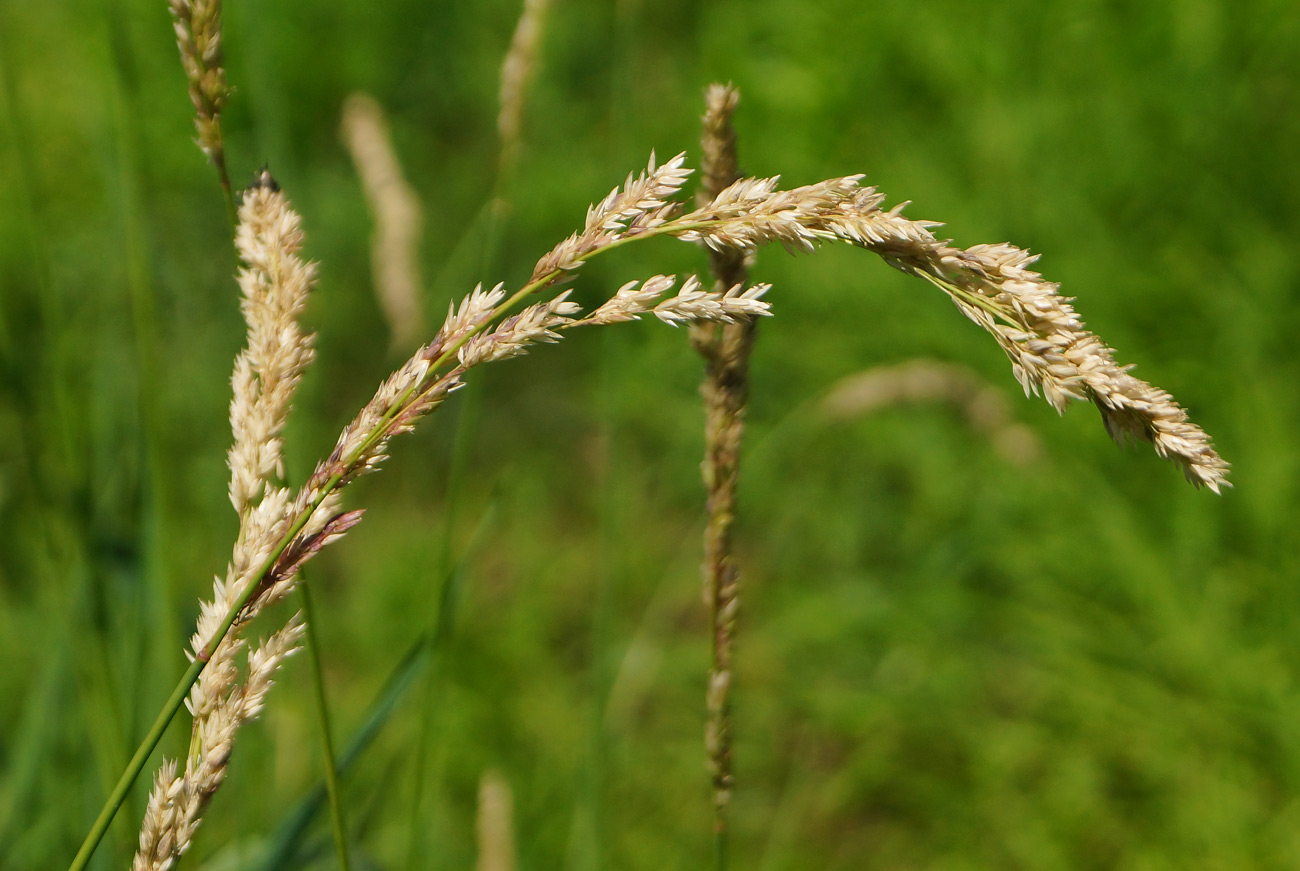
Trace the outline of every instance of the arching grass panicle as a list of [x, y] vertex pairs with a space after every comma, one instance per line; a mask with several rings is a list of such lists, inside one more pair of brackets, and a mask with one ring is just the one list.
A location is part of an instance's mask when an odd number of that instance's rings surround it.
[[794, 250], [810, 250], [824, 241], [843, 240], [876, 253], [898, 269], [925, 279], [944, 290], [963, 313], [990, 333], [1012, 361], [1013, 373], [1028, 393], [1039, 393], [1060, 412], [1072, 400], [1090, 400], [1100, 409], [1108, 431], [1118, 442], [1135, 439], [1151, 443], [1158, 454], [1177, 464], [1191, 483], [1218, 492], [1227, 485], [1228, 463], [1217, 454], [1208, 435], [1189, 420], [1185, 412], [1168, 393], [1137, 378], [1115, 360], [1113, 350], [1087, 328], [1057, 286], [1029, 268], [1038, 257], [1007, 243], [958, 248], [932, 234], [939, 222], [909, 220], [901, 213], [907, 202], [883, 211], [884, 196], [873, 188], [858, 186], [860, 176], [851, 176], [787, 191], [776, 190], [775, 179], [741, 179], [720, 193], [713, 201], [673, 223], [686, 228], [678, 238], [702, 241], [711, 248], [739, 247], [749, 249], [775, 240]]

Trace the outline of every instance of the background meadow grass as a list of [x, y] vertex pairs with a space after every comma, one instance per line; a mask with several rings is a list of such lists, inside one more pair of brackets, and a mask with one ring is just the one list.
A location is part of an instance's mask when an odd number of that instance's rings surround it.
[[[704, 85], [731, 79], [744, 95], [737, 121], [744, 170], [801, 184], [859, 170], [917, 217], [944, 220], [959, 245], [1007, 239], [1045, 254], [1041, 266], [1139, 375], [1173, 392], [1234, 464], [1235, 489], [1216, 499], [1143, 451], [1117, 451], [1088, 407], [1058, 419], [1042, 401], [1021, 400], [1002, 353], [939, 294], [859, 251], [763, 252], [753, 277], [772, 282], [776, 316], [760, 328], [742, 490], [743, 612], [736, 660], [736, 868], [1292, 868], [1300, 851], [1300, 558], [1296, 550], [1300, 300], [1300, 7], [1280, 0], [972, 4], [751, 0], [557, 3], [549, 19], [501, 246], [487, 250], [481, 208], [494, 191], [497, 72], [521, 4], [274, 0], [226, 7], [227, 155], [237, 184], [266, 160], [301, 212], [322, 279], [308, 314], [320, 354], [297, 399], [287, 454], [302, 475], [407, 348], [393, 348], [370, 286], [368, 215], [337, 128], [343, 98], [365, 89], [385, 106], [406, 172], [427, 206], [422, 256], [431, 318], [480, 280], [517, 282], [630, 169], [695, 146]], [[473, 868], [477, 783], [492, 768], [513, 787], [520, 868], [699, 868], [710, 861], [710, 800], [701, 747], [708, 645], [697, 571], [701, 519], [699, 366], [683, 332], [646, 324], [586, 333], [491, 370], [395, 450], [387, 470], [356, 485], [347, 504], [370, 509], [365, 523], [311, 566], [327, 675], [340, 743], [373, 716], [383, 725], [343, 782], [360, 868]], [[224, 204], [198, 150], [163, 1], [0, 5], [0, 827], [0, 868], [58, 867], [69, 859], [125, 760], [185, 665], [180, 652], [211, 574], [222, 571], [237, 526], [226, 496], [228, 373], [242, 338]], [[289, 666], [261, 724], [242, 734], [227, 783], [208, 813], [186, 867], [249, 867], [320, 778], [309, 674], [303, 659]], [[1041, 461], [1009, 464], [951, 408], [912, 405], [843, 424], [815, 414], [817, 399], [842, 376], [919, 356], [964, 363], [1001, 388], [1042, 442]], [[704, 270], [701, 252], [657, 241], [591, 262], [577, 285], [584, 301], [656, 272]], [[124, 868], [137, 832], [143, 784], [93, 866]], [[332, 865], [319, 817], [280, 868]], [[374, 708], [392, 675], [408, 682], [392, 708]]]

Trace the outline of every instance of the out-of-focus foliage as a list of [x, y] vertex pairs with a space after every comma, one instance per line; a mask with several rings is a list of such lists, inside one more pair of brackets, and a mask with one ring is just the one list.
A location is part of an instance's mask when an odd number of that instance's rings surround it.
[[[1235, 489], [1221, 498], [1193, 490], [1148, 451], [1117, 451], [1085, 406], [1058, 420], [1041, 401], [1012, 403], [1042, 441], [1042, 458], [1026, 467], [1007, 462], [952, 409], [913, 406], [837, 424], [816, 413], [818, 399], [839, 377], [918, 356], [964, 363], [1014, 394], [1003, 355], [937, 293], [857, 251], [761, 255], [754, 278], [774, 282], [775, 318], [761, 325], [742, 489], [743, 609], [736, 660], [734, 862], [741, 868], [1290, 868], [1300, 848], [1300, 559], [1296, 545], [1300, 286], [1300, 8], [1280, 0], [1153, 0], [1144, 4], [683, 0], [556, 3], [548, 24], [500, 246], [490, 247], [483, 208], [494, 192], [497, 71], [521, 3], [272, 1], [227, 4], [228, 159], [237, 184], [267, 161], [301, 212], [322, 279], [307, 320], [319, 333], [319, 360], [300, 393], [288, 442], [293, 474], [303, 475], [396, 361], [369, 279], [369, 216], [337, 131], [344, 97], [364, 89], [385, 106], [407, 174], [425, 201], [424, 269], [432, 318], [479, 280], [516, 282], [630, 169], [695, 146], [703, 86], [729, 79], [741, 88], [740, 149], [746, 171], [799, 184], [857, 171], [964, 244], [1009, 240], [1045, 253], [1041, 266], [1139, 375], [1174, 392], [1234, 464]], [[367, 521], [312, 568], [337, 732], [349, 734], [416, 639], [434, 631], [433, 656], [344, 780], [357, 855], [385, 868], [473, 868], [475, 795], [483, 771], [496, 768], [513, 788], [521, 868], [697, 868], [709, 861], [709, 798], [701, 740], [708, 647], [698, 589], [700, 370], [683, 333], [646, 323], [585, 334], [496, 368], [396, 449], [386, 471], [351, 490]], [[0, 868], [56, 867], [67, 860], [176, 676], [198, 597], [224, 565], [236, 525], [224, 492], [229, 370], [242, 336], [224, 204], [197, 148], [164, 1], [67, 2], [0, 6]], [[296, 662], [241, 745], [186, 866], [230, 868], [273, 835], [320, 775], [308, 671]], [[635, 277], [705, 269], [701, 252], [659, 241], [592, 262], [576, 285], [587, 302]], [[143, 788], [103, 845], [97, 868], [125, 867], [141, 809]], [[327, 835], [317, 819], [289, 867], [325, 864]]]

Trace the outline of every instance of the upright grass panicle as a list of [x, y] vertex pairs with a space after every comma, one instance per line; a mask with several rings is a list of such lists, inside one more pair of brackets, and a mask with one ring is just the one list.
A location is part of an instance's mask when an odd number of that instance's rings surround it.
[[[218, 628], [252, 581], [252, 572], [268, 558], [267, 547], [283, 524], [291, 493], [277, 483], [285, 476], [281, 434], [286, 423], [294, 390], [313, 356], [312, 337], [301, 332], [297, 323], [314, 279], [315, 267], [297, 256], [302, 244], [301, 221], [265, 170], [243, 197], [235, 243], [244, 265], [238, 276], [249, 340], [235, 362], [230, 418], [234, 439], [229, 455], [231, 501], [241, 521], [227, 577], [215, 581], [213, 599], [203, 603], [192, 643], [193, 656], [208, 661], [186, 704], [194, 720], [190, 748], [182, 773], [173, 762], [165, 762], [155, 779], [134, 864], [135, 871], [165, 871], [187, 850], [205, 805], [224, 780], [236, 730], [259, 713], [275, 672], [284, 659], [296, 652], [305, 627], [299, 614], [248, 654], [246, 673], [241, 683], [237, 659], [246, 646], [236, 631], [220, 638]], [[254, 600], [241, 616], [245, 621], [279, 595]]]
[[[707, 684], [705, 744], [713, 791], [715, 850], [719, 868], [727, 866], [727, 811], [733, 787], [731, 706], [730, 701], [732, 641], [739, 604], [739, 572], [732, 551], [740, 452], [749, 382], [748, 369], [757, 322], [748, 318], [733, 324], [696, 324], [691, 329], [692, 345], [705, 361], [705, 376], [700, 388], [705, 407], [705, 456], [701, 465], [706, 493], [706, 524], [703, 545], [703, 598], [709, 614], [712, 663]], [[702, 181], [696, 199], [703, 207], [740, 178], [733, 116], [740, 99], [737, 89], [715, 83], [706, 92], [706, 111], [702, 121]], [[753, 254], [742, 247], [718, 246], [709, 250], [710, 268], [719, 289], [744, 283]]]

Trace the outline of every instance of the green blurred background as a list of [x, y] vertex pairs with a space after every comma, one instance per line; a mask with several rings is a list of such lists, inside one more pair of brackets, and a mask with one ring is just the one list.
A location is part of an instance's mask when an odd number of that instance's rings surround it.
[[[302, 388], [287, 441], [300, 476], [409, 348], [394, 348], [371, 287], [367, 205], [338, 132], [342, 100], [361, 89], [384, 105], [405, 170], [427, 208], [422, 258], [431, 321], [477, 281], [515, 283], [628, 171], [695, 146], [704, 85], [730, 79], [744, 94], [738, 124], [744, 170], [800, 184], [857, 171], [964, 245], [1007, 240], [1046, 254], [1041, 266], [1139, 375], [1173, 392], [1234, 464], [1232, 492], [1197, 492], [1148, 450], [1117, 450], [1086, 406], [1059, 418], [1040, 400], [1023, 400], [997, 347], [937, 292], [857, 250], [762, 254], [754, 277], [775, 283], [756, 354], [739, 539], [745, 581], [735, 680], [734, 868], [1043, 869], [1294, 868], [1300, 856], [1300, 599], [1296, 495], [1300, 308], [1300, 8], [1292, 0], [1099, 2], [557, 0], [547, 22], [500, 248], [486, 246], [482, 207], [495, 186], [498, 73], [521, 3], [269, 1], [227, 7], [228, 157], [237, 184], [267, 161], [301, 212], [321, 279], [308, 315], [320, 356]], [[711, 864], [711, 814], [701, 741], [708, 647], [697, 569], [701, 525], [699, 367], [683, 333], [651, 323], [589, 332], [486, 371], [348, 495], [367, 521], [311, 566], [327, 679], [341, 745], [368, 722], [379, 726], [343, 781], [358, 868], [473, 868], [479, 778], [496, 770], [512, 788], [520, 869], [697, 869]], [[229, 371], [242, 339], [225, 214], [211, 171], [194, 145], [189, 105], [163, 0], [10, 2], [0, 9], [0, 868], [63, 867], [180, 671], [197, 600], [226, 565], [236, 526], [225, 492]], [[284, 672], [263, 720], [240, 735], [228, 782], [209, 809], [186, 868], [332, 867], [321, 815], [295, 828], [293, 815], [321, 772], [309, 670], [302, 656]], [[916, 404], [841, 423], [817, 413], [818, 399], [843, 376], [919, 357], [962, 363], [998, 387], [1041, 443], [1035, 462], [1009, 463], [950, 406]], [[590, 303], [631, 278], [705, 269], [698, 249], [667, 241], [629, 247], [584, 269], [577, 296]], [[126, 867], [143, 805], [142, 785], [100, 849], [94, 868]], [[163, 744], [183, 754], [183, 724]]]

